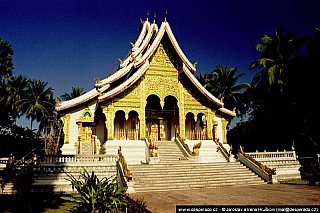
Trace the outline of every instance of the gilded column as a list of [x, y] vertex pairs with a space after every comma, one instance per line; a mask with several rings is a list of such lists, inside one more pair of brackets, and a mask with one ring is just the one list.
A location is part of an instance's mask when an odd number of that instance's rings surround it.
[[78, 139], [77, 148], [78, 152], [76, 153], [81, 154], [81, 147], [82, 143], [81, 145], [82, 141], [81, 143], [82, 139], [82, 122], [78, 122], [77, 125], [78, 123]]
[[63, 125], [64, 140], [64, 144], [69, 144], [70, 140], [69, 138], [70, 134], [70, 114], [65, 114], [65, 115], [61, 117], [61, 118]]
[[227, 143], [227, 126], [229, 121], [227, 120], [229, 119], [223, 118], [221, 119], [222, 123], [222, 129], [223, 133], [222, 131], [223, 135], [223, 143]]
[[108, 140], [113, 140], [114, 138], [114, 117], [115, 119], [114, 109], [112, 105], [112, 103], [109, 103], [111, 104], [107, 107], [103, 108], [103, 112], [106, 118], [106, 124], [107, 130]]
[[[139, 114], [140, 122], [140, 140], [145, 140], [146, 134], [146, 120], [145, 116], [146, 98], [146, 90], [145, 81], [142, 81], [141, 84], [141, 91], [140, 110]], [[144, 79], [145, 77], [143, 76], [142, 78]]]
[[213, 127], [213, 121], [212, 123], [213, 118], [212, 114], [211, 109], [207, 109], [207, 134], [208, 138], [206, 139], [211, 140], [213, 139], [212, 131]]
[[183, 140], [184, 138], [185, 140], [185, 117], [184, 100], [184, 89], [182, 84], [180, 82], [179, 85], [179, 100], [180, 98], [178, 105], [179, 103], [179, 128], [179, 134]]

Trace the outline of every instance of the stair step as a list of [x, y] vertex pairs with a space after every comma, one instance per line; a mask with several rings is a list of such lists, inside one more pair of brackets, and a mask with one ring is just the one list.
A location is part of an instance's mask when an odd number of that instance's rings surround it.
[[212, 159], [223, 160], [223, 162], [201, 163], [195, 162], [191, 160], [179, 160], [184, 157], [180, 149], [176, 143], [171, 141], [157, 141], [154, 143], [158, 144], [158, 150], [160, 161], [158, 164], [146, 165], [133, 165], [128, 167], [133, 175], [134, 182], [134, 188], [136, 192], [153, 191], [163, 191], [180, 190], [200, 188], [211, 187], [231, 186], [236, 185], [251, 185], [266, 184], [263, 180], [252, 172], [247, 168], [238, 162], [227, 162], [222, 157], [220, 153], [204, 152], [201, 158], [206, 159]]

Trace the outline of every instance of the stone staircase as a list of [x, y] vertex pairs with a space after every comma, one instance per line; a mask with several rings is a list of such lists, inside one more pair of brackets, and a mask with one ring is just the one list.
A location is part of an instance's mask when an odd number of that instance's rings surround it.
[[20, 166], [21, 167], [16, 167], [11, 170], [8, 177], [8, 182], [4, 185], [3, 189], [4, 190], [0, 189], [0, 194], [21, 194], [24, 190], [28, 190], [27, 187], [31, 186], [31, 182], [29, 181], [28, 183], [28, 167]]
[[130, 165], [129, 168], [133, 175], [134, 181], [134, 188], [136, 192], [159, 191], [181, 190], [214, 187], [241, 185], [252, 185], [265, 184], [265, 182], [247, 168], [238, 162], [222, 162], [198, 163], [191, 160], [183, 160], [185, 159], [178, 146], [176, 146], [175, 142], [167, 141], [154, 142], [159, 145], [158, 153], [161, 161], [157, 164], [150, 165], [146, 164], [138, 165]]
[[163, 164], [168, 164], [180, 161], [184, 161], [185, 158], [180, 149], [175, 142], [171, 141], [156, 141], [155, 144], [158, 144], [158, 153], [160, 157], [160, 163]]

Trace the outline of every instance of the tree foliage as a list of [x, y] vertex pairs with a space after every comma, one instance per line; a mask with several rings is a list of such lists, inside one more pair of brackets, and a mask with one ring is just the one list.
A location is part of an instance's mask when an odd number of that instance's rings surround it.
[[7, 80], [12, 74], [14, 67], [12, 60], [12, 57], [14, 53], [11, 47], [11, 43], [7, 41], [4, 41], [0, 36], [0, 80], [4, 79], [3, 78]]
[[238, 68], [233, 67], [228, 70], [228, 66], [222, 67], [224, 66], [218, 65], [215, 70], [210, 70], [210, 73], [201, 74], [198, 76], [196, 76], [197, 80], [201, 83], [204, 88], [210, 92], [219, 99], [224, 102], [226, 108], [231, 110], [235, 109], [238, 115], [245, 113], [245, 109], [243, 91], [251, 86], [247, 83], [236, 84], [239, 80], [245, 73], [236, 74]]
[[[295, 33], [291, 32], [285, 32], [281, 26], [275, 33], [275, 35], [264, 35], [261, 40], [263, 44], [256, 44], [256, 50], [261, 52], [261, 58], [251, 64], [250, 68], [263, 68], [254, 77], [252, 80], [253, 87], [245, 92], [249, 101], [247, 104], [249, 107], [249, 119], [240, 123], [233, 129], [228, 132], [228, 141], [235, 146], [240, 144], [250, 151], [255, 151], [256, 149], [274, 151], [277, 149], [290, 149], [294, 143], [298, 153], [302, 155], [307, 155], [313, 152], [319, 152], [320, 148], [318, 143], [319, 139], [316, 128], [318, 117], [316, 113], [316, 99], [314, 95], [317, 87], [316, 79], [314, 75], [318, 69], [319, 53], [319, 29], [315, 27], [315, 34], [314, 38], [303, 37], [301, 38], [295, 38]], [[303, 46], [306, 46], [306, 55], [301, 54]]]
[[82, 95], [83, 93], [83, 88], [77, 87], [72, 87], [72, 89], [71, 93], [64, 93], [61, 97], [61, 99], [65, 101], [73, 99]]
[[43, 146], [38, 135], [29, 129], [17, 126], [18, 125], [11, 124], [7, 124], [9, 125], [1, 125], [0, 128], [0, 156], [5, 156], [7, 157], [12, 154], [16, 159], [20, 159], [21, 158], [27, 154], [32, 150], [36, 148], [40, 151]]
[[48, 83], [40, 80], [41, 79], [34, 79], [28, 81], [26, 96], [17, 103], [17, 104], [24, 114], [25, 113], [26, 113], [26, 117], [31, 120], [30, 130], [31, 128], [32, 130], [33, 121], [41, 122], [39, 121], [41, 121], [48, 116], [51, 116], [54, 110], [54, 106], [55, 102], [53, 96], [53, 90], [51, 87], [47, 87]]

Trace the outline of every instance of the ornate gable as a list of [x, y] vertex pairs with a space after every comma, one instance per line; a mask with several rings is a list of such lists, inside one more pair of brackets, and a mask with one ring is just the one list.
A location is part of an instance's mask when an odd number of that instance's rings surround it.
[[89, 108], [90, 107], [86, 107], [82, 114], [80, 116], [76, 121], [77, 123], [80, 122], [94, 122], [94, 117]]
[[151, 59], [150, 65], [148, 66], [153, 67], [159, 67], [174, 68], [174, 66], [170, 60], [170, 59], [164, 49], [162, 44], [160, 44], [156, 51], [156, 52]]

